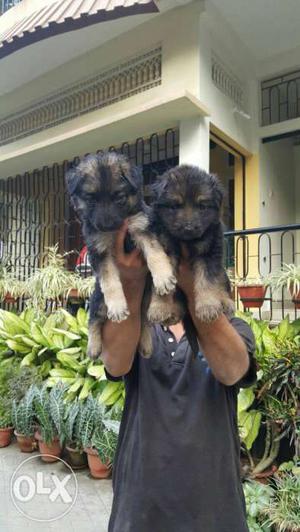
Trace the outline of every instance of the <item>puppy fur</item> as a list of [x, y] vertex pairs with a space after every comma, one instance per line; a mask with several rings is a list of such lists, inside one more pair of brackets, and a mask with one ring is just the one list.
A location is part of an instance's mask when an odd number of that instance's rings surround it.
[[[66, 173], [66, 183], [74, 206], [81, 220], [84, 238], [87, 245], [90, 262], [96, 277], [95, 290], [90, 300], [88, 355], [94, 359], [101, 355], [101, 326], [107, 318], [113, 321], [119, 322], [126, 319], [129, 313], [114, 255], [114, 250], [116, 233], [127, 218], [129, 238], [125, 240], [130, 249], [135, 246], [142, 251], [151, 274], [155, 294], [160, 295], [168, 294], [175, 289], [176, 282], [171, 263], [155, 235], [149, 231], [149, 209], [143, 201], [142, 186], [142, 176], [138, 168], [130, 164], [127, 158], [115, 152], [106, 152], [101, 154], [87, 156], [73, 169]], [[150, 356], [152, 347], [150, 335], [146, 330], [142, 330], [140, 350], [144, 356]], [[148, 327], [145, 310], [143, 322], [144, 329]]]
[[[169, 170], [161, 176], [154, 185], [155, 200], [152, 205], [153, 210], [152, 217], [151, 230], [155, 233], [172, 262], [175, 271], [178, 266], [181, 254], [181, 244], [184, 243], [188, 251], [194, 274], [195, 310], [196, 316], [200, 319], [207, 322], [215, 319], [223, 312], [228, 315], [232, 315], [234, 306], [230, 296], [230, 284], [223, 266], [223, 232], [221, 220], [221, 208], [223, 197], [223, 188], [217, 177], [195, 167], [187, 165], [182, 165]], [[149, 320], [160, 322], [175, 322], [187, 315], [183, 294], [177, 290], [175, 300], [172, 296], [165, 296], [159, 300], [153, 295], [148, 314]], [[168, 308], [171, 304], [172, 309]]]

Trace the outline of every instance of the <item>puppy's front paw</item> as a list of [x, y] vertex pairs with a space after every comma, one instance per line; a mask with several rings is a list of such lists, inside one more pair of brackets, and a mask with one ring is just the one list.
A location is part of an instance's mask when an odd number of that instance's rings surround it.
[[155, 290], [155, 292], [159, 295], [165, 295], [170, 293], [174, 291], [176, 286], [177, 281], [175, 275], [172, 274], [164, 277], [162, 273], [160, 276], [157, 276], [153, 277], [153, 282]]
[[96, 343], [89, 339], [87, 349], [87, 355], [91, 360], [95, 360], [100, 358], [102, 351], [102, 344], [98, 342]]
[[218, 318], [221, 314], [223, 310], [222, 305], [220, 301], [216, 301], [215, 303], [204, 304], [200, 304], [196, 305], [195, 311], [196, 313], [196, 317], [200, 319], [201, 321], [208, 322], [212, 321]]
[[107, 312], [107, 316], [111, 321], [116, 322], [120, 322], [126, 320], [129, 315], [130, 314], [128, 309], [127, 306], [118, 307], [117, 305], [110, 305], [108, 308]]
[[178, 323], [182, 316], [180, 305], [174, 300], [172, 295], [158, 296], [156, 293], [153, 297], [149, 307], [147, 315], [148, 319], [151, 323], [158, 323], [168, 325]]

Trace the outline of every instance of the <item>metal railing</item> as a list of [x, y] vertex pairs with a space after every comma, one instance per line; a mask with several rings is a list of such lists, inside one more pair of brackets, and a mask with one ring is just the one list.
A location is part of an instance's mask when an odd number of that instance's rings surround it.
[[262, 126], [268, 125], [296, 118], [300, 116], [300, 71], [296, 71], [280, 76], [274, 77], [271, 79], [266, 80], [261, 83], [261, 118]]
[[8, 10], [16, 5], [22, 1], [23, 0], [0, 0], [0, 15], [1, 15]]
[[283, 264], [291, 264], [300, 265], [300, 224], [288, 224], [290, 225], [274, 226], [225, 232], [225, 265], [234, 285], [235, 300], [238, 308], [253, 310], [260, 317], [273, 321], [278, 321], [289, 314], [292, 319], [297, 317], [297, 306], [288, 291], [284, 288], [279, 291], [275, 291], [268, 285], [264, 298], [256, 303], [262, 303], [261, 308], [247, 306], [247, 300], [242, 304], [238, 292], [238, 285], [246, 281], [249, 285], [253, 279], [253, 284], [259, 280], [263, 282], [268, 275], [280, 269]]
[[[84, 245], [79, 221], [70, 203], [66, 189], [64, 176], [69, 165], [80, 162], [80, 157], [75, 157], [73, 161], [65, 161], [61, 164], [56, 163], [30, 172], [0, 180], [0, 260], [8, 263], [11, 270], [17, 277], [22, 280], [29, 276], [32, 271], [41, 266], [46, 247], [59, 243], [59, 253], [75, 250], [80, 251]], [[179, 144], [179, 131], [174, 129], [169, 129], [162, 133], [154, 133], [146, 138], [139, 137], [135, 142], [125, 142], [119, 147], [110, 146], [110, 150], [116, 149], [127, 156], [134, 163], [143, 168], [145, 198], [148, 202], [150, 192], [149, 188], [156, 176], [162, 173], [168, 168], [178, 164]], [[70, 256], [68, 265], [71, 270], [75, 267], [77, 256], [74, 254]]]

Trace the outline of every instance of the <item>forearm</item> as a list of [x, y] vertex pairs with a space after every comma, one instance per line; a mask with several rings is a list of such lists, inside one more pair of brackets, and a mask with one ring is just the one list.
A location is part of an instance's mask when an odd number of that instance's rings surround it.
[[249, 356], [245, 345], [240, 336], [228, 320], [224, 314], [212, 322], [202, 322], [195, 316], [194, 305], [190, 297], [189, 302], [190, 311], [197, 333], [198, 339], [207, 361], [216, 379], [226, 385], [232, 385], [239, 381], [246, 373], [249, 367]]
[[108, 372], [113, 376], [120, 376], [128, 373], [132, 365], [139, 341], [141, 330], [141, 305], [144, 287], [141, 283], [131, 282], [123, 286], [130, 314], [127, 319], [119, 323], [108, 320], [104, 323], [102, 330], [103, 351], [101, 358]]

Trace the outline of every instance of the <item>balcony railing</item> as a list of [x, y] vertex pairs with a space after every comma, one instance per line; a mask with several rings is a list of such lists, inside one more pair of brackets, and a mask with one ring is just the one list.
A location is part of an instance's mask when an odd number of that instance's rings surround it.
[[13, 7], [22, 1], [23, 0], [0, 0], [0, 15], [1, 15], [12, 7]]
[[266, 80], [261, 83], [261, 116], [262, 126], [268, 125], [296, 118], [300, 116], [300, 70]]
[[295, 301], [286, 288], [275, 291], [269, 286], [263, 299], [257, 298], [256, 304], [262, 303], [261, 307], [253, 307], [245, 300], [243, 305], [239, 296], [237, 287], [241, 281], [255, 284], [259, 279], [263, 281], [270, 274], [280, 269], [283, 264], [291, 264], [300, 265], [300, 224], [289, 224], [291, 225], [275, 226], [235, 231], [229, 231], [225, 233], [225, 264], [231, 278], [234, 282], [234, 295], [237, 307], [241, 310], [248, 309], [254, 312], [258, 317], [275, 322], [279, 321], [288, 315], [293, 319], [300, 316], [300, 309], [297, 313]]

